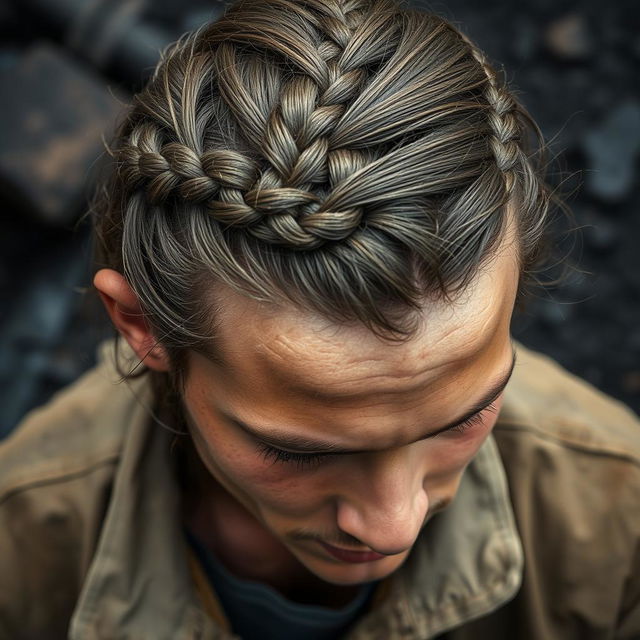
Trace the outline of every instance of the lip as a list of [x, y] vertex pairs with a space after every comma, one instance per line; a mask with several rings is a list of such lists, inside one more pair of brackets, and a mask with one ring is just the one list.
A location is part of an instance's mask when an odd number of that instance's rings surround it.
[[362, 563], [375, 561], [386, 557], [385, 555], [370, 551], [363, 552], [357, 551], [347, 550], [329, 545], [319, 541], [319, 543], [327, 552], [340, 561], [351, 563]]

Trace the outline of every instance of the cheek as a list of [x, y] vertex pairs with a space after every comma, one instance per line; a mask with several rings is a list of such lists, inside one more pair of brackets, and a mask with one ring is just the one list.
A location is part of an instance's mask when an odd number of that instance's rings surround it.
[[475, 425], [466, 431], [461, 433], [441, 434], [445, 437], [436, 439], [428, 444], [428, 465], [427, 477], [455, 475], [462, 472], [475, 456], [490, 434], [498, 416], [491, 414], [479, 424]]
[[202, 436], [196, 436], [199, 441], [199, 451], [208, 469], [215, 479], [238, 498], [240, 493], [262, 510], [266, 509], [291, 513], [315, 509], [323, 496], [323, 483], [313, 476], [297, 473], [288, 465], [282, 465], [265, 459], [259, 449], [243, 436], [234, 433], [224, 424], [213, 425], [209, 422], [207, 426], [193, 429]]

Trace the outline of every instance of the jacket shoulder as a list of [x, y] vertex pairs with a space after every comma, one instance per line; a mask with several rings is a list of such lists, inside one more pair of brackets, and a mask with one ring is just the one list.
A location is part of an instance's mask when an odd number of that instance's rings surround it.
[[0, 638], [66, 637], [68, 624], [97, 545], [129, 427], [142, 416], [137, 396], [145, 401], [145, 379], [121, 384], [111, 356], [113, 343], [103, 343], [100, 348], [98, 364], [69, 386], [56, 394], [47, 404], [30, 412], [0, 445]]
[[541, 438], [557, 441], [565, 446], [571, 446], [596, 453], [608, 454], [621, 457], [640, 465], [640, 418], [625, 404], [602, 392], [588, 382], [569, 372], [550, 357], [516, 343], [517, 363], [511, 380], [505, 392], [504, 401], [497, 427], [498, 431], [511, 428], [529, 431]]
[[98, 350], [98, 363], [72, 384], [56, 393], [48, 403], [29, 412], [13, 431], [0, 444], [0, 497], [22, 485], [50, 480], [59, 475], [66, 476], [118, 455], [122, 447], [129, 416], [134, 412], [138, 401], [149, 401], [146, 392], [147, 380], [143, 379], [122, 382], [115, 366], [114, 343], [110, 340], [101, 344]]
[[640, 546], [640, 420], [632, 410], [569, 372], [548, 357], [517, 344], [517, 366], [505, 394], [503, 405], [494, 432], [506, 473], [513, 508], [525, 556], [525, 570], [522, 587], [511, 605], [493, 619], [508, 624], [509, 616], [514, 615], [522, 634], [532, 638], [640, 637], [640, 576], [637, 572]]

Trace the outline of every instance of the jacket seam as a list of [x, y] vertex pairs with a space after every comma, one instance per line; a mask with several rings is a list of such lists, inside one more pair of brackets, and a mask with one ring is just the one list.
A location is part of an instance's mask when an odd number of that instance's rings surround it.
[[120, 451], [116, 454], [112, 454], [97, 459], [87, 465], [71, 470], [49, 474], [44, 474], [36, 478], [14, 482], [0, 492], [0, 505], [17, 493], [31, 489], [68, 480], [77, 478], [89, 474], [98, 469], [118, 461], [121, 456]]
[[640, 468], [640, 457], [618, 450], [586, 444], [563, 436], [559, 436], [541, 431], [529, 425], [512, 422], [508, 423], [503, 422], [495, 426], [496, 431], [503, 429], [513, 431], [523, 431], [531, 434], [543, 440], [554, 442], [583, 453], [599, 456], [606, 456], [619, 459], [619, 460], [630, 463]]

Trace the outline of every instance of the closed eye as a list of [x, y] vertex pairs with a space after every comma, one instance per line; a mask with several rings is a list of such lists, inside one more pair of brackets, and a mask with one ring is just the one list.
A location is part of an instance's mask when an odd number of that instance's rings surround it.
[[[332, 453], [300, 453], [277, 448], [262, 442], [257, 442], [258, 449], [262, 456], [264, 461], [270, 461], [274, 464], [280, 463], [287, 464], [295, 464], [298, 471], [310, 467], [316, 467], [330, 458], [340, 455], [350, 455], [352, 454]], [[483, 415], [485, 411], [489, 411], [495, 414], [496, 408], [494, 404], [490, 404], [480, 412], [472, 416], [458, 425], [453, 426], [447, 431], [432, 437], [435, 437], [449, 433], [464, 433], [475, 426], [483, 422]]]
[[318, 465], [323, 460], [337, 454], [319, 453], [300, 453], [288, 451], [276, 448], [261, 442], [257, 445], [265, 461], [271, 461], [274, 463], [296, 463], [298, 470], [308, 466]]

